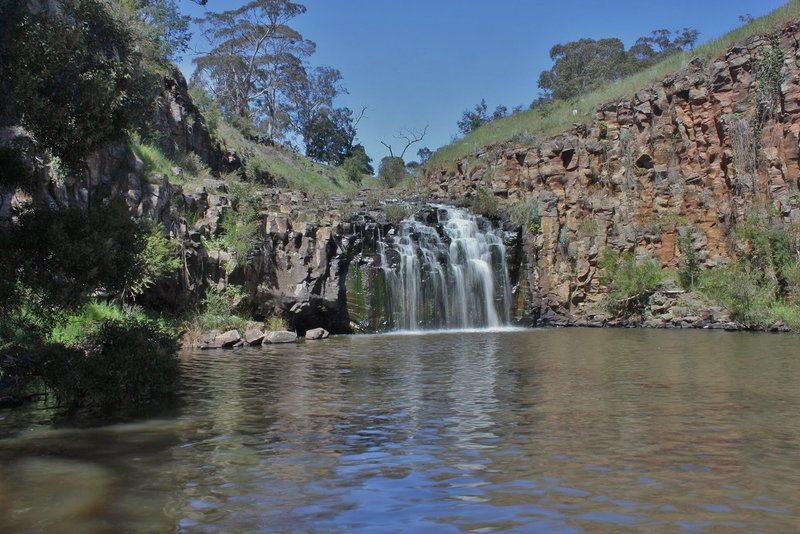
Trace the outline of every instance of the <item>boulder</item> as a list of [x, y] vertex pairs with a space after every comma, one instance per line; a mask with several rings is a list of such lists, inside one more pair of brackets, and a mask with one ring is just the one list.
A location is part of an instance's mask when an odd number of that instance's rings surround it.
[[297, 341], [297, 336], [294, 332], [282, 331], [272, 331], [266, 333], [263, 339], [263, 344], [290, 343]]
[[246, 345], [253, 346], [261, 344], [263, 341], [265, 334], [263, 331], [257, 328], [250, 328], [245, 331], [244, 336], [244, 341]]
[[238, 343], [242, 339], [241, 336], [237, 330], [230, 330], [215, 337], [214, 342], [213, 341], [214, 346], [222, 348], [227, 348], [232, 347]]
[[325, 339], [329, 337], [329, 332], [322, 328], [313, 328], [315, 329], [308, 330], [305, 334], [305, 340], [314, 340]]

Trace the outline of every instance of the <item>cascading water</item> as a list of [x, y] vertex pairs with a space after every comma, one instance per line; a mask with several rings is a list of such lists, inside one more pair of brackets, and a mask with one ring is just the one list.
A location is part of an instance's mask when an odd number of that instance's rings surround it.
[[402, 221], [394, 233], [380, 240], [380, 261], [384, 278], [387, 326], [392, 329], [406, 330], [498, 327], [508, 324], [510, 316], [511, 292], [505, 250], [500, 230], [492, 227], [489, 221], [473, 215], [462, 209], [435, 204], [435, 223], [407, 219]]

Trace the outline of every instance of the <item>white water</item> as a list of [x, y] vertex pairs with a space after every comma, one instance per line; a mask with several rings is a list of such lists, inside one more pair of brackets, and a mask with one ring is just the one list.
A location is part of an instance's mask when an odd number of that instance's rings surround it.
[[386, 237], [381, 244], [381, 265], [386, 280], [387, 304], [390, 326], [397, 330], [495, 328], [509, 324], [511, 296], [505, 249], [499, 230], [492, 228], [488, 222], [462, 209], [444, 206], [435, 206], [438, 222], [434, 225], [410, 219], [401, 222], [395, 235]]

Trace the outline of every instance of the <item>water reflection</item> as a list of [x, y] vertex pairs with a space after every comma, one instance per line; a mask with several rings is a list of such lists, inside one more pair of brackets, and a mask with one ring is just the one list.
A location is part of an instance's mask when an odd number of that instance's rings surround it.
[[797, 337], [687, 332], [549, 330], [517, 332], [349, 337], [264, 350], [188, 353], [182, 357], [185, 376], [179, 407], [143, 419], [88, 427], [50, 426], [43, 411], [32, 425], [5, 411], [0, 416], [0, 526], [3, 531], [36, 529], [93, 532], [113, 530], [246, 531], [436, 531], [495, 530], [529, 532], [636, 531], [792, 531], [800, 521], [800, 444]]

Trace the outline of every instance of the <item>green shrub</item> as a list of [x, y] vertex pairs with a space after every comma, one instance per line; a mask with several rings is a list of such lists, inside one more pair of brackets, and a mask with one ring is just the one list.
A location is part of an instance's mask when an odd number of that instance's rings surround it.
[[769, 310], [771, 317], [782, 322], [792, 330], [796, 332], [800, 330], [800, 307], [796, 304], [776, 303], [771, 306]]
[[176, 165], [181, 168], [184, 174], [196, 180], [203, 180], [213, 178], [213, 175], [210, 169], [200, 157], [199, 155], [193, 152], [187, 152], [179, 155], [175, 158]]
[[396, 226], [410, 215], [410, 211], [408, 207], [404, 205], [396, 203], [385, 204], [383, 208], [384, 214], [388, 222], [389, 222]]
[[211, 239], [203, 239], [204, 246], [209, 250], [215, 250], [224, 249], [233, 255], [237, 262], [244, 262], [258, 242], [260, 231], [260, 224], [258, 216], [261, 200], [253, 184], [248, 182], [232, 181], [228, 185], [232, 208], [225, 211], [220, 224], [220, 235]]
[[32, 210], [21, 215], [16, 226], [0, 229], [0, 311], [0, 334], [9, 324], [8, 317], [45, 318], [51, 323], [65, 312], [79, 308], [97, 294], [124, 299], [147, 288], [179, 264], [174, 248], [155, 224], [145, 220], [135, 221], [130, 219], [127, 206], [120, 202], [95, 207], [88, 211], [76, 210]]
[[701, 277], [702, 273], [700, 257], [694, 245], [694, 240], [695, 230], [692, 228], [680, 234], [677, 241], [681, 256], [678, 269], [678, 278], [682, 287], [687, 290], [693, 289], [695, 285]]
[[398, 157], [386, 157], [381, 160], [379, 167], [378, 177], [382, 184], [388, 188], [392, 188], [404, 181], [408, 175], [402, 158]]
[[86, 336], [96, 332], [100, 324], [106, 321], [123, 321], [126, 316], [125, 311], [118, 305], [110, 303], [96, 301], [87, 303], [82, 309], [68, 317], [65, 322], [54, 326], [49, 341], [68, 346], [78, 346], [86, 340]]
[[625, 316], [641, 313], [649, 297], [668, 276], [653, 259], [646, 259], [638, 263], [632, 253], [619, 253], [606, 249], [603, 253], [599, 262], [600, 272], [600, 281], [609, 288], [609, 308], [613, 313]]
[[215, 286], [209, 287], [205, 294], [202, 304], [202, 312], [195, 318], [198, 328], [203, 331], [216, 330], [243, 329], [247, 326], [247, 320], [234, 312], [242, 300], [243, 294], [240, 288], [230, 285], [221, 289]]
[[161, 331], [175, 335], [177, 331], [173, 322], [169, 319], [154, 312], [135, 305], [122, 306], [116, 302], [90, 301], [78, 310], [68, 315], [64, 321], [53, 324], [51, 322], [52, 329], [47, 338], [47, 342], [76, 347], [85, 344], [88, 337], [96, 333], [101, 326], [107, 321], [123, 322], [131, 320], [150, 322], [156, 324]]
[[475, 193], [469, 200], [468, 205], [473, 212], [484, 216], [488, 218], [495, 218], [501, 215], [500, 203], [494, 193], [489, 190], [483, 189], [478, 189]]
[[256, 182], [264, 184], [273, 184], [274, 180], [270, 171], [269, 162], [265, 159], [259, 156], [254, 155], [247, 158], [244, 163], [244, 173], [247, 179], [252, 182]]
[[203, 86], [193, 85], [189, 89], [189, 93], [194, 103], [203, 116], [210, 134], [214, 137], [218, 136], [219, 127], [221, 119], [221, 109], [219, 105], [213, 97], [208, 92]]
[[173, 393], [179, 377], [179, 368], [176, 356], [178, 347], [175, 336], [163, 330], [156, 323], [136, 317], [129, 317], [122, 319], [104, 319], [88, 337], [81, 347], [67, 347], [55, 344], [44, 347], [40, 352], [39, 363], [45, 385], [60, 403], [72, 407], [108, 407], [143, 404]]
[[265, 331], [288, 331], [288, 325], [283, 317], [276, 315], [271, 315], [265, 320], [264, 327]]
[[703, 274], [699, 288], [706, 294], [726, 307], [734, 319], [751, 326], [768, 326], [776, 320], [781, 320], [795, 329], [794, 315], [797, 311], [796, 303], [800, 289], [800, 267], [797, 262], [800, 246], [796, 229], [789, 230], [769, 224], [767, 216], [753, 216], [735, 230], [740, 252], [736, 260], [728, 266], [716, 268]]
[[763, 325], [770, 322], [769, 308], [775, 303], [773, 288], [762, 285], [759, 275], [745, 271], [740, 264], [736, 263], [728, 266], [715, 268], [703, 274], [700, 280], [700, 288], [702, 292], [725, 306], [734, 319], [748, 325]]
[[83, 159], [89, 153], [124, 135], [124, 130], [146, 124], [153, 112], [155, 100], [161, 87], [158, 74], [150, 70], [138, 46], [132, 29], [119, 20], [107, 1], [100, 0], [61, 0], [58, 4], [58, 15], [30, 12], [25, 1], [0, 2], [0, 88], [8, 105], [0, 104], [0, 114], [12, 124], [20, 124], [31, 133], [42, 147], [61, 159], [69, 170], [82, 174], [84, 169]]
[[534, 235], [541, 233], [541, 219], [538, 202], [534, 200], [520, 200], [506, 203], [503, 209], [505, 216], [513, 223], [521, 226], [528, 232]]
[[173, 176], [173, 168], [177, 165], [170, 158], [166, 156], [160, 148], [150, 142], [143, 140], [138, 133], [132, 133], [129, 138], [129, 144], [134, 153], [141, 159], [144, 164], [145, 172], [155, 172], [164, 174], [171, 177]]

